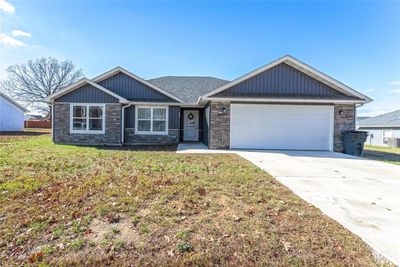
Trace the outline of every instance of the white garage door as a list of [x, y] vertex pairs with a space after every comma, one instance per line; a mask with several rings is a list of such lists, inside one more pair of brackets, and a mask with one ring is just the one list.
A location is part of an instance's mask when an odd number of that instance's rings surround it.
[[231, 104], [231, 148], [258, 149], [283, 149], [306, 150], [332, 150], [333, 142], [333, 106], [290, 105]]

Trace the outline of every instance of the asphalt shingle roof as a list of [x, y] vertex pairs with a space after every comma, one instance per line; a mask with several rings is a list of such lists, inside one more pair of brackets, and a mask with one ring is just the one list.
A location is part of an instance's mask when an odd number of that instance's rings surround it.
[[229, 81], [213, 77], [203, 77], [177, 76], [166, 76], [162, 77], [147, 80], [147, 81], [160, 88], [178, 97], [183, 100], [187, 103], [196, 103], [199, 97], [206, 94], [223, 85], [229, 82]]
[[398, 110], [388, 113], [387, 113], [377, 116], [365, 119], [358, 122], [358, 126], [362, 127], [375, 126], [393, 126], [400, 127], [400, 110]]

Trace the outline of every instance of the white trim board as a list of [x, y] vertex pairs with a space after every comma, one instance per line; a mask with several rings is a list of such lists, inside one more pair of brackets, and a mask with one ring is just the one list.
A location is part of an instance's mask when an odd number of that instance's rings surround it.
[[361, 100], [344, 100], [336, 99], [338, 100], [332, 99], [310, 99], [288, 98], [247, 98], [243, 97], [239, 98], [231, 97], [208, 97], [201, 100], [213, 101], [230, 102], [237, 102], [260, 103], [333, 103], [331, 104], [338, 103], [365, 103]]
[[360, 100], [364, 103], [373, 101], [370, 98], [353, 89], [342, 83], [319, 71], [289, 55], [287, 55], [274, 61], [240, 77], [210, 92], [198, 98], [198, 103], [200, 103], [203, 98], [207, 98], [218, 93], [227, 89], [233, 86], [257, 75], [263, 72], [276, 66], [281, 63], [285, 63], [310, 76], [331, 87], [347, 95], [355, 96], [362, 99]]
[[120, 103], [128, 103], [128, 100], [120, 96], [101, 86], [97, 84], [86, 78], [83, 78], [75, 83], [65, 88], [64, 88], [57, 92], [49, 96], [44, 99], [45, 102], [51, 102], [51, 100], [55, 99], [82, 87], [83, 85], [87, 84], [91, 85], [104, 92], [114, 97], [119, 100]]
[[113, 69], [102, 74], [92, 79], [93, 82], [97, 83], [115, 75], [116, 74], [121, 72], [130, 77], [138, 81], [155, 90], [177, 101], [181, 103], [185, 102], [181, 99], [152, 84], [138, 76], [118, 66]]

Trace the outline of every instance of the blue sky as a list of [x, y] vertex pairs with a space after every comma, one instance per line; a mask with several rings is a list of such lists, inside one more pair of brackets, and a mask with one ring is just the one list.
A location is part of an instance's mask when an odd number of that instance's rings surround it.
[[400, 1], [394, 1], [343, 1], [331, 2], [303, 1], [278, 2], [274, 1], [234, 2], [225, 1], [217, 2], [190, 2], [178, 1], [172, 2], [160, 1], [154, 2], [120, 1], [22, 1], [0, 0], [0, 79], [5, 78], [5, 68], [10, 65], [43, 56], [51, 56], [61, 59], [71, 59], [90, 79], [118, 65], [146, 78], [168, 75], [202, 75], [233, 79], [284, 55], [289, 54], [373, 98], [373, 102], [359, 109], [359, 115], [375, 115], [400, 108]]

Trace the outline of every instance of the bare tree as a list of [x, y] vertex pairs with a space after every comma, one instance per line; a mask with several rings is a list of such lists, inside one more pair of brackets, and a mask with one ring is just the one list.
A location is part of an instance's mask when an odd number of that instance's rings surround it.
[[29, 106], [41, 111], [49, 112], [49, 106], [44, 102], [44, 98], [75, 82], [83, 77], [83, 73], [80, 69], [76, 70], [74, 65], [71, 60], [61, 61], [50, 57], [48, 58], [42, 58], [34, 60], [30, 60], [26, 63], [13, 65], [7, 68], [8, 75], [7, 79], [0, 82], [0, 88], [15, 99], [27, 103]]

